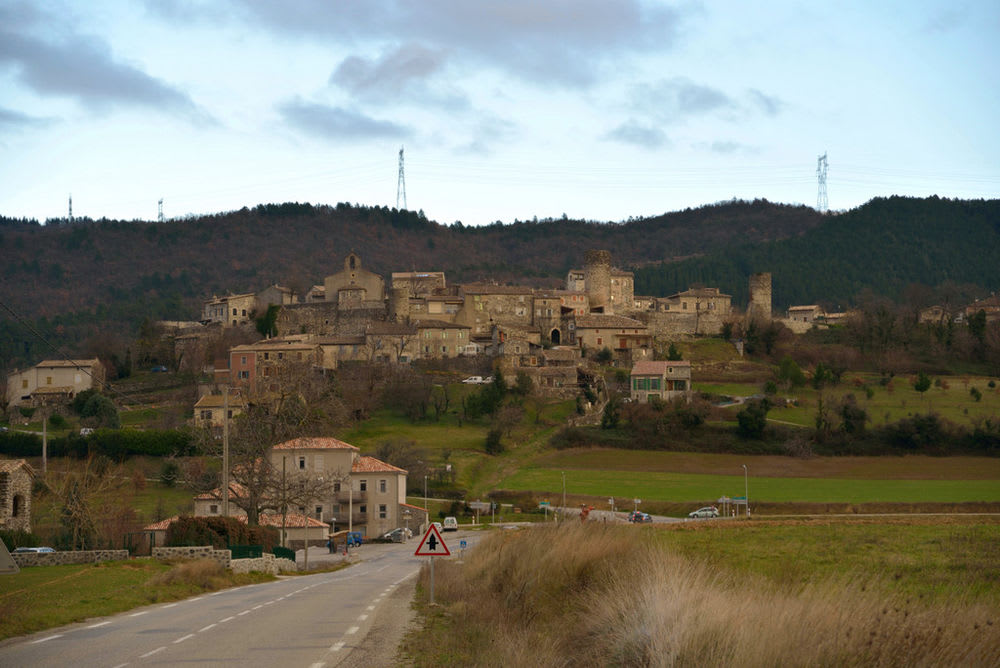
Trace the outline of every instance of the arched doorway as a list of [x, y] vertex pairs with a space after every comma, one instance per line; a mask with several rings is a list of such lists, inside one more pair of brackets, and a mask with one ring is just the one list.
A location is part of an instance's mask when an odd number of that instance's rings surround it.
[[559, 345], [561, 340], [561, 332], [557, 329], [553, 329], [550, 334], [550, 339], [553, 345]]

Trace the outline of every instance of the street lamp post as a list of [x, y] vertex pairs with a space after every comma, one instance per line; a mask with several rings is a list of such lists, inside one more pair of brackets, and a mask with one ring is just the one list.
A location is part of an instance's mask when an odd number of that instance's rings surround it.
[[563, 490], [562, 507], [560, 513], [560, 518], [562, 518], [563, 514], [566, 513], [566, 481], [565, 472], [563, 471], [561, 472], [562, 476]]
[[748, 469], [746, 463], [741, 466], [744, 468], [745, 478], [745, 494], [744, 498], [746, 505], [746, 516], [748, 519], [750, 515], [749, 510], [748, 482]]
[[428, 475], [424, 475], [424, 496], [425, 504], [424, 508], [425, 512], [428, 512], [428, 517], [429, 519], [428, 505], [427, 482]]

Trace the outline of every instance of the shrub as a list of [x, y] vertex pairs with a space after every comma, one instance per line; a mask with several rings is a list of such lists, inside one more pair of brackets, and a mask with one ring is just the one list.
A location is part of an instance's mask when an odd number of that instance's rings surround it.
[[613, 358], [613, 354], [609, 347], [605, 347], [596, 353], [594, 360], [599, 363], [606, 364], [610, 362]]
[[180, 476], [180, 468], [176, 461], [168, 460], [162, 463], [159, 475], [159, 479], [166, 487], [171, 488], [175, 486]]
[[67, 420], [62, 415], [54, 414], [49, 417], [48, 422], [49, 428], [56, 429], [65, 429], [69, 427]]
[[489, 430], [487, 435], [485, 445], [486, 454], [495, 455], [501, 454], [504, 450], [501, 438], [502, 434], [501, 429], [496, 427]]
[[749, 401], [742, 410], [737, 413], [737, 419], [738, 423], [737, 432], [742, 438], [753, 438], [758, 439], [762, 437], [766, 426], [766, 415], [770, 408], [770, 402], [765, 399], [758, 401]]
[[970, 394], [974, 400], [977, 402], [981, 401], [982, 395], [981, 391], [975, 387], [970, 388]]

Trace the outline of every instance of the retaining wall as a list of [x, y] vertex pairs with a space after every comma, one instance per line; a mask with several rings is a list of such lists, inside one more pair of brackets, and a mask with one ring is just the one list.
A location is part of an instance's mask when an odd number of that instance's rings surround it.
[[297, 571], [297, 566], [293, 561], [283, 558], [278, 558], [274, 555], [270, 553], [264, 553], [261, 558], [232, 559], [230, 566], [231, 570], [235, 573], [264, 572], [276, 575], [282, 572], [291, 571]]
[[219, 563], [224, 567], [229, 568], [232, 561], [231, 550], [218, 550], [211, 546], [185, 546], [183, 547], [154, 547], [152, 551], [152, 557], [156, 559], [213, 559]]
[[49, 553], [12, 553], [11, 556], [18, 567], [41, 566], [94, 563], [106, 561], [125, 560], [129, 558], [128, 550], [93, 550], [91, 551], [64, 551]]

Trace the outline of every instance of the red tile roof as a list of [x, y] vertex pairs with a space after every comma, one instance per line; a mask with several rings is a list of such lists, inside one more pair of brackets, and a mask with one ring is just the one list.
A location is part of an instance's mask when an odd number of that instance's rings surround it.
[[370, 456], [361, 456], [356, 459], [352, 467], [352, 472], [380, 472], [407, 473], [407, 471], [389, 464]]
[[275, 445], [273, 449], [278, 450], [317, 449], [349, 449], [357, 451], [358, 448], [340, 440], [332, 437], [300, 437]]
[[657, 361], [643, 360], [635, 363], [631, 371], [631, 375], [664, 375], [668, 367], [682, 368], [686, 368], [690, 369], [691, 365], [690, 361]]

